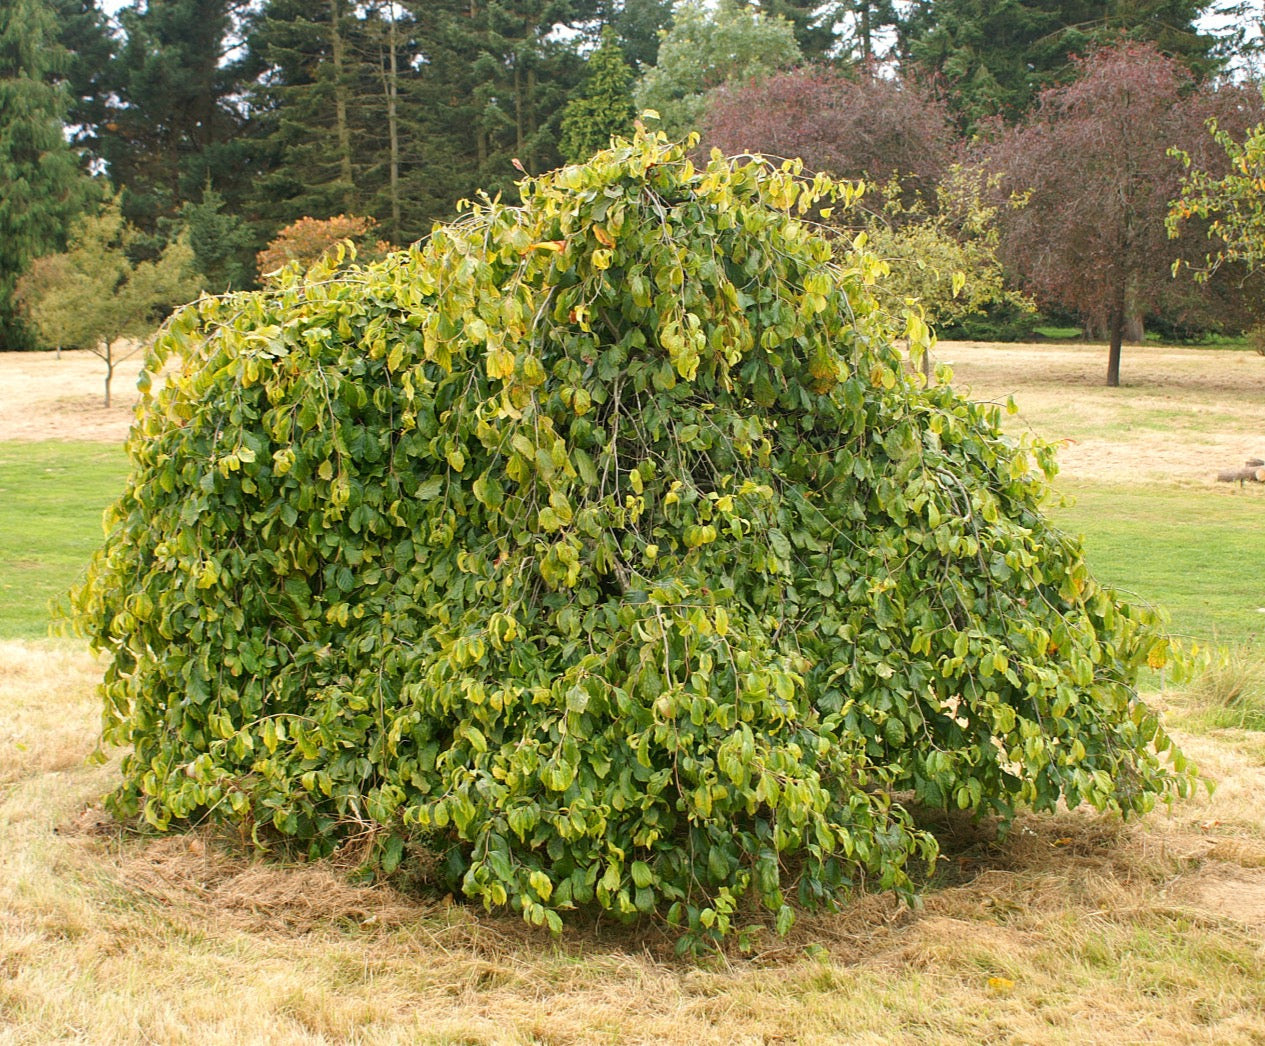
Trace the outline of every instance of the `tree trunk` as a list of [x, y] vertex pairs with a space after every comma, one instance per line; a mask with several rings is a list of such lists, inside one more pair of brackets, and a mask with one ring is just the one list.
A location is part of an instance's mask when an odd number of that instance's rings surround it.
[[397, 245], [400, 241], [401, 207], [399, 185], [400, 153], [397, 109], [398, 85], [398, 43], [396, 17], [393, 1], [388, 6], [388, 25], [389, 71], [386, 75], [386, 100], [389, 142], [389, 194], [391, 213], [391, 240]]
[[1118, 387], [1120, 383], [1120, 364], [1125, 322], [1123, 310], [1114, 310], [1109, 323], [1109, 336], [1110, 340], [1107, 376], [1106, 384], [1110, 387]]
[[870, 0], [862, 0], [858, 5], [861, 49], [862, 62], [869, 63], [873, 54]]
[[1130, 344], [1141, 344], [1145, 338], [1144, 313], [1137, 300], [1138, 296], [1134, 285], [1136, 281], [1131, 279], [1126, 284], [1125, 299], [1124, 340]]
[[1131, 344], [1141, 344], [1145, 338], [1145, 331], [1144, 318], [1141, 313], [1131, 311], [1125, 318], [1123, 340]]
[[111, 408], [111, 387], [114, 368], [114, 360], [112, 350], [112, 344], [107, 341], [104, 353], [104, 358], [106, 365], [106, 373], [104, 383], [104, 408]]
[[525, 97], [525, 104], [527, 112], [528, 134], [528, 142], [527, 155], [523, 160], [529, 172], [537, 170], [534, 161], [534, 152], [537, 130], [537, 114], [534, 106], [536, 87], [536, 72], [534, 64], [527, 69], [527, 79]]
[[524, 149], [524, 107], [522, 74], [517, 55], [515, 57], [513, 79], [515, 118], [516, 142], [515, 156], [521, 160]]
[[340, 179], [343, 185], [343, 207], [349, 213], [354, 210], [352, 203], [354, 186], [348, 114], [348, 93], [345, 72], [345, 42], [341, 32], [340, 19], [340, 0], [330, 0], [332, 62], [335, 80], [334, 89], [336, 134], [339, 153]]

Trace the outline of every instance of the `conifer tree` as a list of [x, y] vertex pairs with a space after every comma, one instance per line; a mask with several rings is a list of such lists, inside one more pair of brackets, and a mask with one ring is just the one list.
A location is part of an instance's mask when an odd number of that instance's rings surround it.
[[224, 60], [233, 40], [244, 0], [138, 0], [119, 14], [126, 36], [114, 62], [115, 102], [102, 150], [114, 182], [124, 188], [124, 214], [146, 233], [154, 233], [161, 218], [173, 219], [185, 202], [199, 199], [208, 176], [234, 207], [253, 170], [243, 154], [242, 119], [235, 103], [241, 85], [242, 69]]
[[32, 347], [31, 335], [18, 315], [13, 298], [16, 282], [33, 259], [56, 249], [63, 244], [69, 222], [82, 206], [86, 186], [62, 130], [68, 97], [56, 77], [65, 66], [65, 52], [56, 45], [56, 29], [52, 8], [43, 0], [9, 0], [0, 14], [0, 187], [0, 335], [0, 349], [7, 350]]
[[673, 15], [673, 0], [622, 0], [617, 11], [603, 15], [607, 22], [615, 28], [621, 43], [625, 58], [631, 68], [639, 72], [656, 64], [661, 34], [671, 27]]
[[635, 112], [632, 100], [632, 73], [623, 57], [615, 31], [608, 26], [603, 32], [601, 44], [589, 59], [588, 75], [579, 95], [568, 102], [562, 117], [560, 148], [568, 162], [581, 162], [596, 151], [607, 146], [612, 136], [628, 134], [632, 128]]
[[66, 121], [71, 144], [79, 150], [81, 165], [90, 166], [101, 159], [100, 137], [109, 121], [110, 99], [114, 89], [112, 64], [117, 44], [110, 32], [109, 18], [96, 0], [49, 0], [57, 28], [58, 43], [68, 52], [65, 80], [69, 95]]
[[1042, 88], [1070, 81], [1076, 72], [1072, 56], [1125, 39], [1153, 42], [1161, 52], [1177, 58], [1200, 79], [1215, 66], [1215, 38], [1200, 31], [1196, 22], [1211, 5], [1209, 0], [1009, 0], [920, 0], [900, 25], [901, 49], [915, 66], [945, 82], [961, 125], [970, 130], [981, 120], [998, 115], [1013, 121], [1029, 111]]

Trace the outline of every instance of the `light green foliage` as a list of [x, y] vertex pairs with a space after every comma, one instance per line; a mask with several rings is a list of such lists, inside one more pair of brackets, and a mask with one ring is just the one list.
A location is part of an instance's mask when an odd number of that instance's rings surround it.
[[1209, 221], [1208, 237], [1220, 243], [1217, 249], [1207, 257], [1207, 270], [1195, 274], [1197, 279], [1205, 279], [1224, 261], [1240, 261], [1255, 269], [1265, 264], [1265, 123], [1252, 128], [1241, 143], [1218, 128], [1214, 119], [1208, 127], [1229, 160], [1231, 173], [1219, 178], [1200, 168], [1191, 168], [1191, 156], [1178, 149], [1171, 150], [1187, 168], [1179, 198], [1172, 203], [1166, 222], [1170, 237], [1179, 236], [1183, 223], [1195, 216]]
[[724, 0], [716, 10], [696, 0], [689, 0], [676, 8], [673, 25], [660, 45], [657, 65], [645, 71], [633, 94], [638, 109], [655, 111], [660, 114], [662, 128], [671, 136], [682, 136], [699, 128], [706, 105], [706, 92], [727, 82], [758, 77], [796, 64], [802, 58], [791, 24], [781, 17], [768, 17], [755, 10]]
[[122, 219], [117, 200], [106, 204], [98, 215], [82, 217], [73, 227], [67, 252], [37, 260], [19, 286], [19, 294], [34, 325], [49, 345], [92, 350], [106, 362], [105, 402], [108, 407], [114, 365], [133, 353], [118, 344], [122, 338], [142, 339], [154, 332], [165, 312], [197, 295], [202, 280], [194, 268], [194, 254], [185, 237], [168, 244], [155, 261], [133, 262], [128, 253], [140, 234]]
[[920, 200], [906, 202], [899, 182], [895, 179], [880, 190], [885, 205], [865, 226], [870, 250], [887, 263], [887, 270], [874, 289], [881, 302], [896, 312], [906, 302], [915, 302], [928, 322], [937, 327], [954, 324], [995, 306], [1014, 306], [1031, 313], [1035, 308], [1029, 299], [1007, 287], [1004, 272], [998, 259], [997, 206], [985, 202], [984, 194], [992, 181], [984, 170], [953, 167], [936, 189], [935, 206], [929, 207]]
[[1089, 576], [1078, 546], [1040, 515], [1050, 450], [1001, 436], [996, 409], [906, 379], [888, 320], [866, 287], [880, 263], [864, 253], [838, 252], [800, 217], [828, 197], [847, 207], [855, 191], [762, 163], [714, 159], [697, 170], [680, 148], [643, 134], [579, 165], [523, 182], [519, 209], [486, 200], [425, 244], [364, 269], [338, 270], [338, 258], [269, 292], [203, 300], [173, 316], [148, 365], [171, 372], [144, 405], [129, 445], [133, 473], [76, 603], [79, 625], [106, 654], [104, 738], [129, 747], [112, 810], [162, 828], [212, 815], [326, 853], [349, 835], [376, 832], [387, 872], [419, 846], [439, 852], [454, 887], [557, 931], [568, 908], [597, 906], [625, 919], [656, 912], [694, 943], [736, 929], [757, 899], [783, 931], [797, 908], [836, 904], [858, 885], [909, 890], [908, 861], [936, 850], [893, 796], [1008, 815], [1018, 802], [1048, 811], [1060, 800], [1134, 812], [1191, 783], [1162, 728], [1132, 690], [1137, 668], [1166, 649], [1150, 614], [1120, 603]]
[[587, 65], [587, 76], [578, 96], [567, 103], [562, 116], [559, 148], [567, 162], [581, 162], [597, 151], [609, 145], [612, 136], [630, 134], [633, 128], [632, 73], [624, 59], [618, 40], [613, 30], [608, 27], [603, 31], [601, 44], [589, 59]]

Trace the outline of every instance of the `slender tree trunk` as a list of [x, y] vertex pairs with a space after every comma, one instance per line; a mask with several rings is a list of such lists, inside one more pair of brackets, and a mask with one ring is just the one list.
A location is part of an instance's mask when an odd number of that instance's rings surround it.
[[527, 155], [524, 159], [524, 163], [528, 170], [533, 172], [537, 169], [534, 160], [534, 151], [536, 139], [537, 125], [537, 115], [534, 103], [537, 82], [535, 65], [528, 67], [526, 88], [524, 102], [527, 113], [528, 137]]
[[401, 208], [399, 185], [400, 154], [397, 109], [398, 87], [398, 40], [394, 1], [388, 4], [388, 28], [389, 68], [386, 85], [386, 100], [389, 142], [389, 191], [391, 214], [391, 240], [398, 245], [400, 241]]
[[516, 156], [521, 160], [524, 149], [524, 107], [522, 73], [517, 56], [515, 57], [513, 78], [514, 94], [516, 141]]
[[864, 62], [868, 63], [873, 56], [872, 39], [871, 12], [869, 0], [862, 0], [858, 3], [860, 39], [861, 45], [861, 57]]
[[111, 404], [111, 388], [114, 369], [115, 365], [114, 360], [112, 343], [106, 340], [103, 358], [106, 364], [106, 373], [104, 383], [104, 408], [110, 408]]
[[1124, 340], [1131, 344], [1141, 344], [1145, 339], [1145, 327], [1143, 315], [1139, 312], [1131, 310], [1126, 316], [1124, 327]]
[[1139, 344], [1144, 341], [1145, 335], [1144, 313], [1137, 300], [1138, 296], [1134, 285], [1135, 281], [1131, 280], [1126, 283], [1125, 304], [1124, 337], [1125, 342], [1131, 344]]
[[345, 72], [345, 43], [340, 26], [340, 0], [330, 0], [332, 62], [335, 80], [334, 88], [336, 133], [339, 153], [340, 180], [343, 184], [343, 206], [348, 213], [354, 210], [352, 203], [354, 187], [348, 113], [348, 93]]

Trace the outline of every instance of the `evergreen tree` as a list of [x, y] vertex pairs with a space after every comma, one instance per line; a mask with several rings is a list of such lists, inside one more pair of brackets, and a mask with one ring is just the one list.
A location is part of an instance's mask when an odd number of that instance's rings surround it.
[[673, 0], [623, 0], [617, 10], [604, 15], [604, 22], [613, 26], [620, 40], [626, 61], [633, 70], [641, 72], [657, 63], [661, 32], [668, 30], [673, 22]]
[[[423, 47], [421, 23], [408, 4], [387, 0], [359, 5], [332, 0], [313, 5], [295, 0], [269, 0], [252, 22], [247, 38], [256, 85], [250, 96], [266, 170], [254, 197], [270, 236], [278, 228], [304, 217], [324, 218], [341, 213], [371, 214], [389, 239], [400, 244], [423, 235], [435, 210], [436, 188], [428, 183], [432, 160], [444, 156], [432, 116], [439, 99], [424, 92], [434, 59]], [[446, 214], [454, 198], [440, 191]]]
[[608, 26], [603, 32], [601, 45], [589, 59], [587, 78], [579, 94], [568, 103], [562, 115], [560, 149], [568, 162], [581, 162], [598, 150], [606, 147], [613, 135], [625, 135], [631, 132], [635, 114], [632, 98], [632, 74], [624, 59], [615, 31]]
[[205, 289], [214, 294], [249, 288], [255, 283], [253, 256], [257, 249], [255, 232], [242, 217], [225, 210], [224, 197], [207, 183], [200, 200], [186, 203], [181, 209], [179, 226], [184, 233], [194, 256], [194, 266], [202, 276]]
[[993, 115], [1014, 121], [1029, 110], [1042, 88], [1070, 81], [1074, 74], [1072, 56], [1123, 39], [1153, 42], [1161, 51], [1180, 60], [1199, 78], [1215, 67], [1216, 39], [1199, 31], [1195, 24], [1212, 0], [995, 0], [919, 0], [900, 26], [901, 47], [909, 62], [946, 82], [960, 125], [969, 130]]
[[595, 0], [518, 0], [514, 2], [489, 2], [485, 6], [480, 34], [480, 55], [475, 65], [480, 129], [487, 139], [486, 173], [494, 181], [512, 180], [511, 160], [516, 159], [528, 171], [535, 172], [555, 166], [561, 158], [557, 148], [559, 115], [570, 92], [584, 78], [584, 64], [571, 40], [562, 39], [562, 32], [572, 32], [592, 22], [599, 10]]
[[265, 149], [268, 171], [255, 196], [265, 221], [274, 228], [304, 215], [321, 217], [360, 209], [351, 147], [353, 107], [349, 102], [351, 77], [347, 68], [347, 35], [352, 26], [344, 0], [325, 0], [317, 5], [301, 0], [268, 0], [251, 24], [247, 40], [259, 78], [250, 100]]
[[852, 0], [846, 0], [842, 3], [823, 3], [819, 0], [761, 0], [760, 8], [766, 15], [784, 18], [793, 28], [795, 39], [806, 60], [817, 61], [827, 58], [837, 41], [834, 29], [840, 6], [852, 8]]
[[113, 180], [124, 189], [123, 206], [126, 216], [146, 233], [154, 234], [160, 218], [174, 218], [185, 202], [199, 199], [207, 177], [235, 208], [252, 172], [241, 137], [242, 117], [236, 108], [242, 72], [239, 66], [224, 61], [232, 46], [238, 18], [247, 5], [245, 0], [137, 0], [119, 15], [126, 35], [114, 63], [115, 99], [109, 134], [103, 138], [102, 149]]
[[0, 12], [0, 246], [0, 349], [31, 348], [32, 338], [17, 312], [14, 297], [15, 283], [33, 259], [58, 249], [64, 242], [69, 222], [82, 208], [87, 187], [62, 130], [68, 96], [57, 75], [66, 67], [66, 52], [57, 46], [54, 12], [46, 0], [8, 0]]
[[68, 53], [65, 80], [69, 95], [66, 119], [71, 140], [80, 153], [81, 162], [90, 166], [101, 158], [100, 138], [109, 119], [109, 102], [113, 91], [112, 66], [116, 44], [111, 35], [108, 18], [96, 0], [48, 0], [56, 21], [58, 43]]

